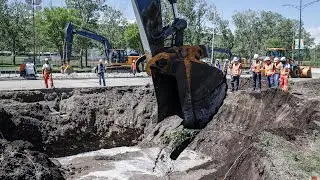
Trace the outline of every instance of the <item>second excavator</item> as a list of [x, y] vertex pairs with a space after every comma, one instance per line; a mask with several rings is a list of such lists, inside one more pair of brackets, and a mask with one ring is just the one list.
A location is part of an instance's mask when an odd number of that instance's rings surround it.
[[[173, 23], [163, 27], [161, 4], [161, 0], [131, 0], [134, 9], [145, 54], [144, 56], [137, 60], [137, 64], [143, 62], [147, 62], [146, 70], [148, 74], [152, 76], [156, 96], [158, 104], [158, 121], [162, 121], [165, 118], [173, 115], [177, 115], [184, 119], [183, 123], [184, 127], [194, 129], [204, 128], [216, 113], [221, 106], [225, 98], [227, 90], [226, 78], [219, 69], [212, 67], [200, 60], [208, 56], [207, 48], [204, 46], [196, 46], [184, 45], [184, 31], [187, 27], [187, 21], [179, 17], [177, 5], [177, 0], [169, 0], [174, 16]], [[171, 44], [167, 47], [164, 42], [171, 39]]]

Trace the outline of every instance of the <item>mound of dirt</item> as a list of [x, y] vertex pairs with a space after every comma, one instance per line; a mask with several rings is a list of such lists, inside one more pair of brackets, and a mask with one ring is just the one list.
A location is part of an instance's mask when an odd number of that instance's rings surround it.
[[200, 132], [189, 146], [192, 149], [212, 157], [212, 161], [203, 166], [194, 169], [190, 172], [191, 174], [204, 169], [216, 169], [216, 172], [205, 175], [201, 179], [273, 179], [307, 179], [314, 175], [320, 175], [320, 155], [317, 153], [320, 149], [320, 140], [319, 136], [320, 128], [320, 101], [307, 99], [302, 99], [294, 95], [275, 90], [268, 90], [261, 94], [241, 92], [230, 94], [225, 101], [224, 105], [220, 108], [219, 112], [208, 125], [205, 129]]
[[47, 155], [32, 150], [33, 146], [30, 143], [22, 141], [17, 141], [9, 142], [5, 140], [0, 140], [0, 179], [5, 180], [21, 179], [36, 180], [46, 180], [53, 179], [57, 180], [64, 179], [57, 166], [50, 161]]

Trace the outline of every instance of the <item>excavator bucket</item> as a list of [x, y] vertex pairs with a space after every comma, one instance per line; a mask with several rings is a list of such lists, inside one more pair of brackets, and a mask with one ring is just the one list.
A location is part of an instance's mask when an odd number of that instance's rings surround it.
[[[205, 52], [198, 46], [185, 46], [172, 49], [172, 52], [166, 53], [168, 52], [161, 53], [155, 57], [147, 64], [147, 70], [149, 65], [150, 67], [158, 104], [158, 120], [160, 121], [169, 116], [178, 115], [185, 120], [183, 122], [184, 127], [194, 129], [200, 129], [206, 126], [206, 125], [217, 112], [226, 96], [227, 89], [226, 78], [222, 72], [218, 69], [210, 66], [198, 60], [199, 56], [197, 53], [203, 54]], [[182, 51], [187, 51], [186, 57], [183, 57]]]
[[222, 72], [218, 69], [200, 61], [200, 59], [207, 57], [207, 48], [200, 46], [180, 46], [164, 47], [164, 39], [161, 35], [163, 28], [161, 12], [161, 4], [160, 0], [132, 0], [133, 7], [135, 12], [142, 42], [146, 54], [142, 59], [148, 61], [146, 68], [147, 73], [152, 76], [156, 96], [158, 104], [158, 122], [170, 116], [175, 115], [180, 116], [183, 120], [184, 127], [192, 129], [203, 129], [216, 113], [222, 104], [225, 98], [227, 89], [226, 78]]

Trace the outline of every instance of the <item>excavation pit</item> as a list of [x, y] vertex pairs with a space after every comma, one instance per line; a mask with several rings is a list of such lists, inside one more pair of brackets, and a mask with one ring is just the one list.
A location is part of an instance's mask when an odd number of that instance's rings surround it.
[[[260, 94], [247, 90], [229, 94], [219, 112], [203, 130], [197, 131], [186, 131], [181, 125], [181, 119], [176, 116], [170, 117], [161, 122], [157, 122], [157, 107], [153, 89], [149, 86], [139, 87], [128, 87], [106, 88], [40, 90], [0, 92], [0, 123], [1, 139], [0, 148], [1, 154], [0, 179], [66, 179], [86, 179], [119, 177], [117, 179], [161, 179], [165, 178], [176, 179], [241, 179], [273, 179], [278, 176], [284, 179], [304, 179], [320, 173], [318, 166], [320, 146], [319, 134], [320, 130], [319, 94], [320, 80], [312, 80], [293, 84], [289, 94], [276, 90], [265, 90]], [[182, 146], [186, 146], [173, 158], [169, 156]], [[121, 168], [125, 164], [127, 171]]]

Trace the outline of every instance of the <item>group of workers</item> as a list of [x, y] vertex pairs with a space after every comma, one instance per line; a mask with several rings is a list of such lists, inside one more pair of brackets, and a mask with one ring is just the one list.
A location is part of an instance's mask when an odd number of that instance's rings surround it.
[[[53, 71], [53, 67], [52, 66], [49, 62], [50, 59], [49, 58], [45, 58], [45, 62], [42, 68], [42, 73], [44, 80], [45, 84], [45, 88], [49, 88], [49, 81], [50, 83], [50, 87], [53, 88], [54, 88], [52, 75]], [[96, 72], [99, 78], [99, 85], [102, 86], [106, 86], [105, 75], [105, 65], [103, 60], [101, 59], [100, 59], [98, 64], [95, 69], [95, 74]], [[69, 63], [67, 64], [63, 64], [60, 69], [62, 74], [67, 73], [67, 74], [71, 73], [67, 70], [72, 69], [67, 67], [71, 67]], [[134, 59], [132, 62], [131, 69], [133, 74], [135, 75], [137, 71], [136, 68], [136, 63]]]
[[[253, 76], [252, 75], [253, 83], [253, 91], [258, 90], [258, 92], [261, 92], [261, 83], [262, 75], [265, 75], [268, 88], [279, 88], [288, 93], [288, 88], [290, 69], [290, 65], [284, 56], [280, 60], [277, 56], [273, 60], [269, 57], [264, 58], [262, 63], [259, 54], [254, 54], [253, 62], [250, 69], [251, 69]], [[242, 73], [242, 67], [238, 57], [235, 57], [232, 64], [228, 65], [231, 72], [231, 83], [232, 91], [236, 91], [239, 90], [240, 77]], [[224, 73], [226, 74], [227, 70], [223, 69]]]

